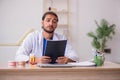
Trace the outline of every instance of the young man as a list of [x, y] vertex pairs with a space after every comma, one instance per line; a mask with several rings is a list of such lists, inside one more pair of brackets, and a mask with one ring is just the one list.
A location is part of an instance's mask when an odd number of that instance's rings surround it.
[[[54, 32], [57, 27], [58, 22], [59, 20], [58, 21], [58, 16], [53, 12], [47, 12], [43, 15], [42, 19], [41, 24], [42, 22], [42, 30], [40, 31], [36, 31], [32, 33], [29, 34], [23, 42], [19, 49], [18, 50], [16, 54], [16, 61], [28, 61], [29, 59], [30, 54], [34, 54], [35, 56], [35, 62], [38, 63], [49, 63], [51, 62], [51, 58], [48, 56], [43, 56], [44, 48], [45, 48], [45, 44], [46, 40], [64, 40], [66, 39], [64, 35], [60, 35]], [[73, 62], [78, 61], [78, 58], [74, 51], [72, 50], [71, 46], [67, 43], [65, 52], [65, 56], [58, 57], [56, 60], [56, 63], [61, 64], [65, 64], [69, 62]]]

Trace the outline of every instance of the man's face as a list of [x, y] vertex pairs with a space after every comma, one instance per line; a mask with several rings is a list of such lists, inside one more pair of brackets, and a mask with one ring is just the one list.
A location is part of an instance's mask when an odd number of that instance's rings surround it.
[[42, 22], [42, 26], [43, 30], [47, 32], [48, 33], [53, 33], [57, 26], [57, 22], [58, 24], [57, 19], [54, 15], [48, 14], [48, 16], [47, 14], [45, 18]]

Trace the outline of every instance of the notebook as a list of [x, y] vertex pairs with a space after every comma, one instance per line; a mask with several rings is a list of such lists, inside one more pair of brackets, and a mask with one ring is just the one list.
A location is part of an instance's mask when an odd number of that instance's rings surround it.
[[45, 56], [47, 56], [51, 57], [52, 61], [51, 62], [51, 64], [57, 63], [55, 62], [57, 58], [57, 57], [64, 56], [67, 42], [67, 40], [47, 40], [45, 52]]

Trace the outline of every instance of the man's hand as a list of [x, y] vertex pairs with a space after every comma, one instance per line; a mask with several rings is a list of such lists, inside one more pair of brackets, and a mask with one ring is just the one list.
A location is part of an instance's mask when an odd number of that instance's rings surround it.
[[56, 61], [58, 64], [67, 64], [69, 62], [76, 62], [74, 61], [69, 58], [62, 56], [63, 57], [58, 57]]
[[43, 56], [41, 57], [35, 58], [36, 63], [50, 63], [51, 62], [51, 58], [47, 56]]
[[58, 64], [66, 64], [68, 62], [68, 58], [63, 56], [62, 57], [58, 57], [56, 61]]

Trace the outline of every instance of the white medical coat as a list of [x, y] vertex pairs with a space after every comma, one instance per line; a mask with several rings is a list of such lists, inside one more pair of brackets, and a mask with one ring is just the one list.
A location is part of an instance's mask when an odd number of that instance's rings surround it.
[[[31, 53], [35, 55], [35, 57], [41, 57], [42, 56], [43, 46], [43, 38], [42, 31], [37, 31], [30, 33], [25, 39], [19, 48], [16, 54], [15, 59], [17, 61], [28, 61], [29, 60], [29, 56]], [[67, 41], [67, 43], [65, 52], [65, 56], [75, 61], [78, 61], [79, 60], [78, 56], [77, 56], [72, 48], [68, 43]], [[53, 35], [53, 40], [66, 40], [66, 37], [62, 35], [55, 33]]]

